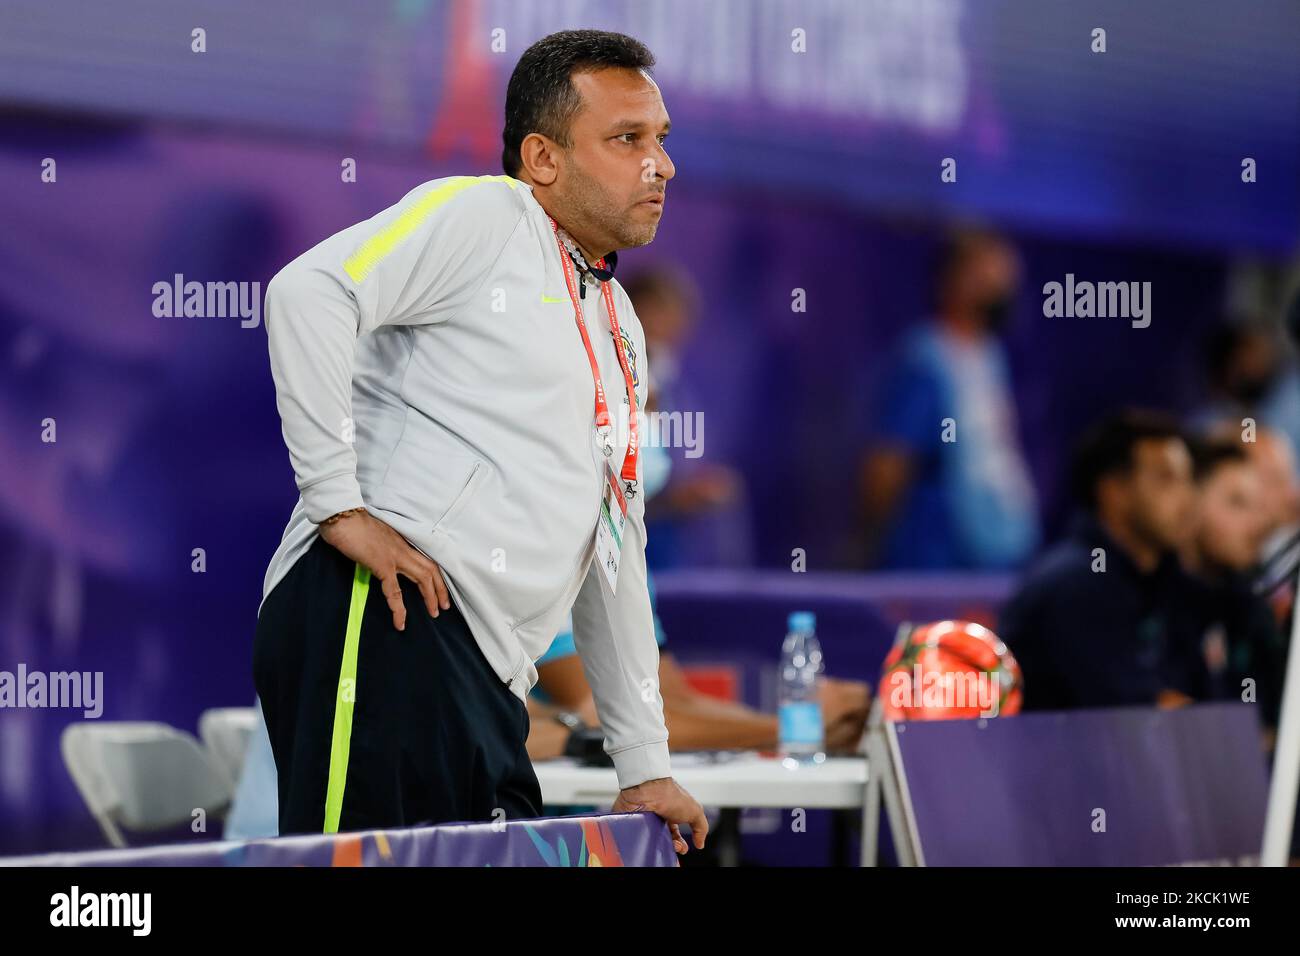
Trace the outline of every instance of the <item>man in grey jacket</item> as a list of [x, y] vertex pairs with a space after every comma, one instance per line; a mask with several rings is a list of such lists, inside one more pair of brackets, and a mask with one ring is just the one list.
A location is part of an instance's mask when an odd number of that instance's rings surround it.
[[651, 810], [668, 821], [679, 853], [688, 849], [677, 824], [687, 823], [700, 847], [708, 828], [701, 806], [671, 779], [644, 555], [645, 532], [637, 433], [648, 382], [641, 325], [614, 275], [618, 250], [652, 242], [674, 168], [662, 146], [670, 125], [644, 45], [621, 34], [586, 30], [552, 34], [525, 51], [507, 89], [502, 176], [452, 177], [421, 185], [394, 206], [327, 239], [286, 266], [268, 285], [265, 316], [278, 408], [301, 496], [267, 572], [255, 643], [254, 672], [278, 768], [281, 834], [466, 820], [497, 820], [540, 815], [540, 792], [525, 749], [534, 666], [572, 610], [576, 645], [586, 670], [621, 788], [615, 810]]

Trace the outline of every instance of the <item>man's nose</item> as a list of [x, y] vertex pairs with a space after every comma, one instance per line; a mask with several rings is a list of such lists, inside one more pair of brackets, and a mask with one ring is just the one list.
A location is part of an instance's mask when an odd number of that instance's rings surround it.
[[675, 174], [675, 167], [671, 159], [661, 143], [659, 144], [655, 161], [657, 173], [666, 181], [672, 179]]

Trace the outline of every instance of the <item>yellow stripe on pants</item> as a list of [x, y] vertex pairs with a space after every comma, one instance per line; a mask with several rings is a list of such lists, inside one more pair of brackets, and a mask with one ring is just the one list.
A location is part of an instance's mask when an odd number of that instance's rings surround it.
[[340, 670], [333, 727], [325, 812], [324, 833], [337, 833], [340, 820], [348, 766], [354, 707], [357, 690], [356, 674], [360, 631], [371, 578], [369, 569], [356, 563], [345, 635], [344, 653]]

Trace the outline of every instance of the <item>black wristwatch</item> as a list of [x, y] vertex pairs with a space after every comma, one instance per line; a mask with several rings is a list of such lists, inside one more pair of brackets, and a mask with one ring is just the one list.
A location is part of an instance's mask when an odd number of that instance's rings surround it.
[[604, 733], [600, 727], [588, 727], [579, 715], [573, 712], [560, 711], [554, 715], [554, 719], [570, 731], [563, 752], [565, 756], [576, 758], [583, 766], [612, 767], [613, 761], [604, 750]]

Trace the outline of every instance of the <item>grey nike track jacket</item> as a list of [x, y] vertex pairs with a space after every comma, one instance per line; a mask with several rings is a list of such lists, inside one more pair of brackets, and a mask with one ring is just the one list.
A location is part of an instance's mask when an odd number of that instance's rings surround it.
[[[264, 316], [279, 411], [300, 497], [265, 576], [263, 599], [314, 540], [319, 520], [361, 505], [441, 566], [451, 594], [494, 671], [522, 700], [536, 681], [535, 660], [546, 650], [572, 609], [575, 642], [591, 687], [621, 788], [671, 774], [658, 677], [658, 654], [647, 587], [643, 495], [630, 498], [616, 595], [592, 559], [605, 460], [595, 436], [593, 375], [578, 332], [553, 231], [529, 184], [505, 176], [445, 178], [421, 185], [388, 210], [328, 238], [287, 265], [268, 284]], [[614, 420], [627, 421], [626, 389], [599, 289], [590, 287], [581, 302]], [[624, 291], [611, 279], [617, 313], [634, 371], [639, 407], [644, 408], [647, 386], [644, 333]], [[627, 445], [626, 429], [617, 430], [613, 460], [616, 471]]]

